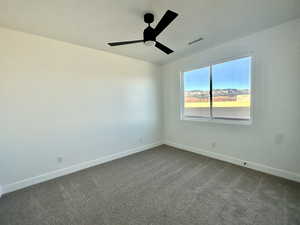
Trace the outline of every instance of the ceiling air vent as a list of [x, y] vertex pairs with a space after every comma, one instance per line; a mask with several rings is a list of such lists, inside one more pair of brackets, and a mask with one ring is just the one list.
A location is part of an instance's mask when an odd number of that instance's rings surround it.
[[188, 43], [190, 45], [192, 45], [204, 39], [201, 37], [199, 38], [194, 40]]

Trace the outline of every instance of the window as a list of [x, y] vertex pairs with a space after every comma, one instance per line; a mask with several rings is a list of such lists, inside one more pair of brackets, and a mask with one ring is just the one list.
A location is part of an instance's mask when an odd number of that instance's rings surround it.
[[184, 95], [183, 100], [182, 117], [185, 119], [197, 119], [204, 118], [212, 120], [228, 120], [251, 121], [251, 57], [245, 57], [217, 64], [213, 64], [196, 70], [188, 71], [183, 73], [183, 89]]

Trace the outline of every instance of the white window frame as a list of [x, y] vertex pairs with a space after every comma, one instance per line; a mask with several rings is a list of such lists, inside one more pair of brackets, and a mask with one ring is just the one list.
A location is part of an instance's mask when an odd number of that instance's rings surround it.
[[[253, 109], [254, 105], [253, 96], [253, 84], [254, 62], [254, 58], [253, 54], [248, 54], [240, 56], [227, 58], [226, 58], [209, 63], [200, 65], [198, 67], [189, 69], [187, 70], [180, 71], [180, 88], [179, 86], [180, 94], [180, 120], [185, 121], [200, 122], [219, 123], [226, 124], [247, 125], [252, 125], [253, 121]], [[212, 66], [218, 64], [224, 63], [230, 61], [236, 60], [244, 58], [248, 58], [246, 57], [251, 57], [250, 76], [250, 119], [248, 120], [229, 118], [225, 118], [203, 117], [199, 116], [197, 117], [185, 116], [184, 113], [184, 73], [187, 72], [207, 67], [210, 67], [210, 78], [212, 75]]]

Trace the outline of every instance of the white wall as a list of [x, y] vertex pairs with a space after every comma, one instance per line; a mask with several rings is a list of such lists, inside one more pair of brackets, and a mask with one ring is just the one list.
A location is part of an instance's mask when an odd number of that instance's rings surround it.
[[[30, 184], [30, 178], [22, 185], [22, 180], [44, 174], [91, 160], [99, 159], [133, 149], [142, 149], [160, 141], [161, 133], [160, 68], [153, 64], [105, 52], [90, 49], [11, 30], [0, 28], [0, 165], [0, 184], [7, 191]], [[59, 163], [56, 157], [63, 157], [63, 161]]]
[[[300, 179], [300, 52], [300, 19], [290, 22], [241, 39], [232, 41], [196, 54], [178, 60], [166, 65], [162, 68], [164, 99], [164, 139], [169, 143], [189, 149], [207, 150], [208, 155], [226, 158], [230, 161], [231, 157], [252, 162], [258, 166], [267, 166], [274, 174], [291, 176], [288, 178]], [[249, 52], [253, 52], [254, 61], [253, 81], [254, 117], [253, 125], [249, 126], [218, 124], [213, 123], [180, 121], [179, 112], [179, 72], [195, 68], [221, 59], [243, 55]], [[211, 146], [216, 141], [216, 147]]]
[[[0, 28], [0, 185], [4, 185], [4, 191], [9, 191], [49, 178], [62, 174], [53, 172], [66, 168], [72, 168], [68, 172], [101, 162], [94, 159], [110, 159], [110, 156], [122, 155], [124, 151], [140, 150], [153, 146], [163, 138], [167, 143], [191, 149], [205, 150], [212, 155], [221, 155], [249, 161], [299, 176], [300, 172], [300, 100], [300, 19], [273, 28], [175, 61], [160, 68], [150, 63], [40, 37], [11, 30]], [[179, 71], [194, 68], [223, 58], [239, 56], [252, 51], [255, 62], [253, 76], [254, 80], [254, 124], [249, 126], [179, 121]], [[161, 113], [163, 107], [164, 117], [163, 128]], [[161, 104], [162, 91], [163, 91], [164, 108]], [[216, 148], [211, 147], [212, 142], [217, 142]], [[164, 84], [161, 86], [161, 68]], [[56, 157], [62, 157], [63, 161], [59, 163]]]

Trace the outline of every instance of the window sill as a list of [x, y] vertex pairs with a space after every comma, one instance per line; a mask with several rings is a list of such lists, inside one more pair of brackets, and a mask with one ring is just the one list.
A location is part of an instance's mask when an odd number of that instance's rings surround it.
[[229, 119], [222, 119], [214, 118], [214, 119], [202, 117], [182, 117], [181, 119], [182, 121], [197, 122], [201, 122], [214, 123], [221, 124], [238, 125], [244, 125], [248, 126], [252, 125], [252, 120], [247, 120]]

